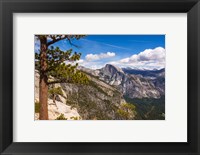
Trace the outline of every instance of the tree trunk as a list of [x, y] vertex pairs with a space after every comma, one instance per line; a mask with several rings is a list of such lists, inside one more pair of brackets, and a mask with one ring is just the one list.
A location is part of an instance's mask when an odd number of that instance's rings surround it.
[[53, 94], [53, 103], [55, 103], [56, 96], [57, 95]]
[[39, 119], [42, 120], [48, 120], [48, 105], [47, 100], [48, 102], [48, 79], [46, 71], [47, 67], [47, 40], [46, 36], [40, 36], [40, 47], [41, 51], [40, 60], [40, 75], [39, 90], [39, 94], [40, 110]]

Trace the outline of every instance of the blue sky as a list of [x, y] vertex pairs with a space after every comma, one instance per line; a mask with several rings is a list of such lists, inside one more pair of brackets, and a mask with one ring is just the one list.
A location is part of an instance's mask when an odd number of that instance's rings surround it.
[[[88, 68], [96, 69], [102, 67], [108, 63], [115, 65], [119, 67], [127, 67], [143, 69], [159, 69], [164, 68], [165, 64], [165, 35], [89, 35], [79, 40], [72, 40], [73, 44], [77, 45], [79, 47], [71, 46], [67, 40], [62, 40], [52, 45], [57, 46], [62, 50], [66, 50], [72, 48], [74, 52], [78, 52], [82, 53], [81, 58], [78, 62], [79, 64]], [[35, 51], [38, 50], [38, 43], [35, 43]]]

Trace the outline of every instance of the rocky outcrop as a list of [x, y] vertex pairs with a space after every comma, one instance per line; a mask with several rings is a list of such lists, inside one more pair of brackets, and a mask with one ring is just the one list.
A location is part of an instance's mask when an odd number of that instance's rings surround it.
[[121, 69], [115, 66], [108, 64], [100, 70], [99, 77], [100, 79], [111, 85], [117, 86], [122, 84], [123, 81], [127, 80], [127, 77]]
[[[54, 120], [58, 118], [59, 116], [63, 115], [65, 119], [69, 120], [80, 119], [78, 120], [82, 119], [77, 110], [74, 106], [74, 108], [68, 105], [66, 105], [66, 94], [62, 89], [63, 93], [63, 96], [58, 95], [56, 98], [56, 102], [54, 104], [53, 101], [50, 97], [48, 100], [48, 110], [49, 120]], [[36, 69], [35, 72], [35, 103], [39, 103], [39, 76], [40, 76], [38, 71]], [[35, 113], [35, 120], [38, 120], [39, 118], [39, 113]], [[61, 86], [60, 84], [56, 84], [55, 87], [59, 87]]]
[[[48, 99], [48, 112], [49, 120], [54, 120], [58, 118], [59, 118], [59, 116], [63, 115], [66, 120], [72, 120], [76, 119], [81, 120], [81, 117], [77, 111], [77, 109], [67, 105], [61, 102], [57, 101], [54, 104], [53, 101], [54, 100]], [[38, 120], [39, 118], [39, 113], [35, 113], [35, 120]]]
[[[123, 98], [123, 94], [113, 87], [105, 82], [100, 80], [95, 76], [90, 73], [84, 73], [88, 76], [89, 80], [87, 85], [64, 83], [56, 84], [55, 87], [60, 87], [63, 92], [63, 96], [57, 94], [56, 101], [55, 105], [49, 96], [48, 103], [48, 107], [49, 119], [54, 119], [58, 118], [62, 113], [67, 120], [75, 119], [90, 120], [107, 120], [134, 119], [136, 113], [135, 109], [132, 109], [132, 106], [127, 103]], [[39, 100], [39, 74], [36, 70], [35, 75], [35, 101], [38, 102]], [[38, 119], [38, 114], [36, 114], [34, 119]]]
[[83, 67], [84, 66], [78, 66], [78, 69], [89, 74], [94, 76], [98, 76], [100, 71], [97, 69], [95, 70]]
[[122, 70], [127, 74], [132, 75], [136, 75], [144, 78], [149, 80], [154, 85], [161, 95], [165, 95], [165, 68], [157, 70], [140, 70], [129, 68], [123, 68]]
[[123, 94], [118, 91], [117, 89], [102, 81], [88, 74], [87, 75], [89, 79], [89, 83], [87, 85], [67, 84], [65, 83], [61, 84], [62, 88], [66, 93], [67, 97], [66, 102], [66, 104], [72, 106], [72, 107], [76, 107], [82, 119], [89, 120], [105, 120], [126, 119], [134, 119], [135, 115], [134, 111], [130, 112], [130, 114], [128, 118], [124, 118], [124, 116], [120, 115], [119, 110], [122, 110], [122, 106], [123, 104], [127, 104], [125, 100], [123, 98]]
[[140, 75], [129, 74], [125, 73], [124, 72], [123, 70], [113, 65], [107, 64], [106, 66], [101, 69], [100, 70], [99, 75], [99, 79], [103, 80], [104, 81], [110, 85], [112, 85], [119, 90], [122, 94], [127, 96], [131, 98], [160, 98], [162, 94], [161, 95], [162, 90], [158, 89], [151, 79], [146, 78]]

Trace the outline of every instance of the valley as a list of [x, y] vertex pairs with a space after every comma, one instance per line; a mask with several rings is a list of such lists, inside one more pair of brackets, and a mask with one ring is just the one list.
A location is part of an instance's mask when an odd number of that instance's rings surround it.
[[[94, 70], [86, 68], [82, 66], [78, 66], [78, 70], [85, 74], [89, 79], [88, 83], [84, 85], [80, 84], [64, 83], [56, 84], [55, 87], [60, 87], [63, 95], [57, 94], [55, 100], [55, 104], [52, 104], [53, 98], [49, 95], [48, 101], [49, 111], [50, 115], [51, 113], [50, 119], [85, 120], [161, 120], [165, 119], [165, 99], [164, 95], [165, 91], [165, 69], [150, 71], [143, 71], [120, 68], [110, 64], [106, 64], [103, 68]], [[39, 102], [38, 90], [39, 74], [37, 70], [35, 72], [35, 102]], [[65, 110], [58, 108], [60, 107], [64, 108]]]

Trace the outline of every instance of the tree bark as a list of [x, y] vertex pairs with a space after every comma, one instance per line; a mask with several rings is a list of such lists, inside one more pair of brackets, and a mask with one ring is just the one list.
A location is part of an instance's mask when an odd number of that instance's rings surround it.
[[38, 39], [40, 39], [40, 47], [41, 51], [40, 60], [40, 75], [39, 90], [39, 94], [40, 110], [39, 119], [42, 120], [48, 120], [48, 89], [48, 77], [46, 72], [47, 66], [47, 40], [46, 36], [42, 36]]
[[53, 93], [53, 103], [55, 103], [56, 97], [55, 93], [54, 95]]

